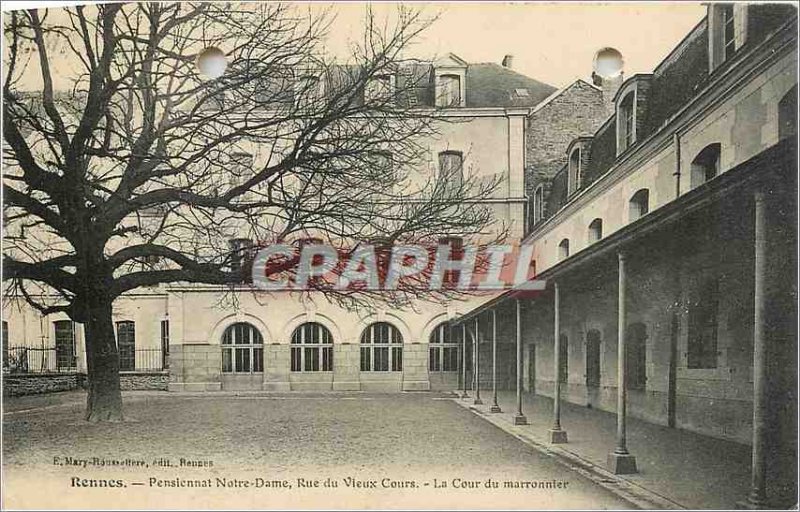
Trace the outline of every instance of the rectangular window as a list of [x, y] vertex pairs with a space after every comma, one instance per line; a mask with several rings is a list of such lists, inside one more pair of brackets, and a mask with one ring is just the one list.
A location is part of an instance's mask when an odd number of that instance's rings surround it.
[[688, 328], [687, 367], [693, 369], [712, 369], [718, 366], [717, 340], [718, 320], [717, 316], [719, 299], [718, 280], [714, 279], [703, 284], [701, 289], [696, 293], [689, 311]]
[[304, 356], [304, 371], [319, 371], [319, 347], [305, 347], [304, 350], [305, 351]]
[[253, 359], [252, 364], [253, 368], [253, 372], [259, 373], [263, 372], [263, 348], [253, 348]]
[[117, 341], [119, 357], [120, 371], [131, 371], [135, 370], [135, 323], [132, 321], [122, 321], [117, 323]]
[[162, 320], [160, 324], [161, 336], [162, 365], [162, 369], [167, 369], [169, 366], [169, 320]]
[[732, 57], [736, 50], [735, 27], [734, 7], [731, 3], [727, 5], [721, 5], [723, 32], [723, 42], [725, 61]]
[[402, 371], [402, 355], [403, 351], [402, 347], [392, 347], [392, 371]]
[[333, 347], [322, 347], [322, 371], [333, 371]]
[[57, 370], [67, 370], [76, 368], [75, 345], [74, 324], [71, 320], [55, 321], [54, 324], [55, 333], [56, 365]]
[[232, 354], [233, 350], [227, 348], [222, 350], [222, 372], [229, 373], [233, 371]]
[[389, 371], [389, 347], [374, 347], [373, 352], [373, 363], [374, 361], [373, 371]]
[[302, 367], [301, 364], [302, 347], [291, 347], [291, 371], [296, 372], [300, 372]]
[[461, 152], [453, 151], [444, 151], [439, 154], [439, 179], [447, 185], [456, 189], [461, 187], [463, 183], [463, 156]]

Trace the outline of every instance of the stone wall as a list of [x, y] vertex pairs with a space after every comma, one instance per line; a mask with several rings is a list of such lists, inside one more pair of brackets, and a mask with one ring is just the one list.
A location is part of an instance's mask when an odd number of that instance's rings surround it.
[[3, 396], [17, 396], [65, 391], [77, 389], [84, 385], [85, 375], [78, 373], [45, 373], [43, 374], [12, 374], [4, 375], [3, 380]]
[[221, 351], [219, 345], [201, 344], [174, 345], [170, 344], [170, 378], [168, 388], [171, 391], [221, 391]]
[[158, 390], [167, 391], [169, 382], [169, 371], [163, 371], [161, 372], [124, 372], [120, 374], [120, 385], [122, 390]]

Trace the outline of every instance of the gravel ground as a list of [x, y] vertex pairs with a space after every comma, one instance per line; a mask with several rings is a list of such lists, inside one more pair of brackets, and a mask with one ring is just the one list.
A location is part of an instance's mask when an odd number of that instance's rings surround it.
[[[7, 472], [32, 476], [31, 470], [63, 475], [63, 469], [53, 465], [54, 457], [140, 459], [152, 466], [157, 459], [170, 459], [173, 469], [148, 467], [139, 474], [129, 468], [126, 478], [134, 480], [155, 474], [160, 478], [220, 476], [235, 472], [255, 472], [275, 478], [287, 478], [295, 485], [298, 475], [340, 480], [349, 475], [362, 479], [416, 480], [418, 486], [436, 487], [435, 479], [450, 486], [436, 495], [451, 497], [442, 501], [426, 501], [423, 507], [502, 508], [521, 505], [527, 508], [629, 508], [628, 504], [446, 399], [434, 394], [304, 394], [225, 396], [125, 395], [125, 422], [117, 424], [88, 424], [82, 421], [83, 400], [74, 393], [62, 395], [61, 406], [51, 398], [39, 403], [29, 399], [24, 408], [7, 404], [4, 422], [4, 464]], [[455, 479], [480, 481], [483, 486], [486, 479], [523, 481], [562, 480], [569, 484], [561, 491], [503, 490], [490, 493], [479, 489], [453, 494]], [[372, 505], [393, 508], [406, 508], [414, 502], [390, 502], [370, 499], [369, 503], [337, 502], [334, 497], [347, 498], [340, 487], [322, 505], [329, 509], [345, 503], [351, 507]], [[174, 470], [180, 459], [213, 461], [213, 468]]]

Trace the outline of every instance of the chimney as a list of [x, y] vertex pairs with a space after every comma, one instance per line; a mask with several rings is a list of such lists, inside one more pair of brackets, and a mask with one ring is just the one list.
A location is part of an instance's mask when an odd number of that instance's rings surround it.
[[592, 80], [593, 84], [601, 88], [605, 107], [608, 114], [614, 113], [614, 98], [624, 79], [623, 69], [624, 63], [621, 53], [614, 48], [606, 47], [597, 52], [594, 59], [594, 70], [592, 74]]
[[513, 69], [513, 62], [514, 56], [511, 54], [506, 54], [503, 59], [502, 62], [502, 66], [509, 69]]

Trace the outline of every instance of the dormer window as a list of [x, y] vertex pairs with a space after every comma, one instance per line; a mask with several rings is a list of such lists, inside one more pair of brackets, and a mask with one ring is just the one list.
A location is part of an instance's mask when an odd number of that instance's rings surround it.
[[368, 80], [364, 92], [364, 96], [365, 102], [381, 104], [391, 103], [395, 87], [395, 77], [389, 74], [377, 75]]
[[461, 78], [459, 75], [451, 74], [446, 74], [437, 76], [437, 106], [442, 107], [456, 107], [461, 106]]
[[618, 115], [620, 142], [620, 146], [619, 153], [633, 145], [636, 139], [635, 112], [634, 92], [629, 92], [620, 103]]
[[712, 71], [733, 57], [738, 50], [745, 44], [747, 33], [747, 4], [741, 3], [729, 3], [723, 4], [710, 4], [708, 14], [709, 32], [709, 70]]
[[568, 171], [568, 189], [570, 196], [580, 189], [581, 185], [581, 148], [579, 147], [572, 151], [569, 158]]

